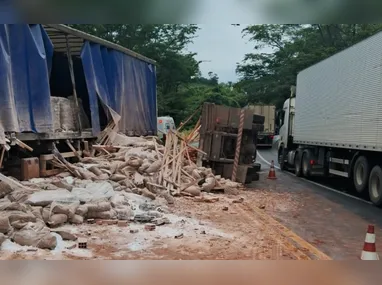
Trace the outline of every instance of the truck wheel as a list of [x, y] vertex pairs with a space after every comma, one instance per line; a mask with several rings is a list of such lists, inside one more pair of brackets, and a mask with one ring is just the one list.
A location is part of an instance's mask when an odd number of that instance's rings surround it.
[[255, 172], [259, 172], [261, 169], [261, 164], [257, 163], [254, 163], [253, 166], [253, 168]]
[[309, 154], [308, 152], [304, 152], [302, 156], [302, 173], [307, 179], [310, 175], [310, 159]]
[[370, 168], [369, 165], [367, 158], [365, 156], [362, 156], [358, 157], [354, 165], [353, 174], [353, 182], [355, 189], [359, 194], [364, 193], [367, 188], [369, 179]]
[[301, 177], [302, 176], [301, 159], [301, 154], [299, 153], [297, 153], [295, 159], [295, 166], [294, 164], [295, 170], [295, 174], [297, 177]]
[[258, 181], [260, 177], [258, 173], [254, 173], [252, 176], [252, 181]]
[[380, 207], [382, 206], [382, 171], [381, 167], [377, 165], [371, 171], [369, 179], [369, 196], [372, 203], [377, 206]]

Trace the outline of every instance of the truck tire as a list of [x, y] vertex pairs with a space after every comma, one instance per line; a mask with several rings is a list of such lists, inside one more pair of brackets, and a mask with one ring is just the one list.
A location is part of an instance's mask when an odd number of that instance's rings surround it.
[[359, 156], [356, 161], [354, 165], [353, 172], [353, 181], [354, 187], [357, 193], [361, 194], [365, 192], [368, 186], [370, 169], [369, 163], [366, 157], [364, 156]]
[[369, 180], [369, 196], [372, 203], [377, 206], [380, 207], [382, 206], [382, 171], [381, 167], [378, 165], [371, 170]]
[[259, 181], [260, 176], [259, 175], [258, 173], [254, 173], [252, 176], [252, 181]]
[[295, 170], [295, 174], [297, 177], [301, 177], [302, 175], [301, 157], [301, 153], [299, 152], [298, 152], [295, 157], [295, 166], [294, 164]]
[[310, 161], [310, 157], [309, 152], [304, 152], [302, 155], [302, 173], [304, 177], [309, 178], [310, 176], [311, 168]]
[[261, 171], [261, 164], [259, 163], [254, 163], [253, 166], [255, 172], [257, 172]]

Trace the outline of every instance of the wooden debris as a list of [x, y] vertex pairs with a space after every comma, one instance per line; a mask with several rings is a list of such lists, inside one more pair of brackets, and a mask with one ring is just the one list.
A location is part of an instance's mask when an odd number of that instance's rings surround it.
[[81, 157], [77, 151], [73, 146], [69, 140], [66, 140], [66, 144], [68, 145], [71, 150], [75, 155], [76, 156], [79, 158], [80, 161], [82, 157]]
[[14, 140], [17, 145], [24, 149], [26, 149], [31, 152], [33, 152], [33, 148], [32, 148], [18, 139], [16, 137]]
[[4, 156], [6, 150], [5, 146], [2, 146], [2, 148], [0, 158], [0, 169], [2, 169], [2, 167]]

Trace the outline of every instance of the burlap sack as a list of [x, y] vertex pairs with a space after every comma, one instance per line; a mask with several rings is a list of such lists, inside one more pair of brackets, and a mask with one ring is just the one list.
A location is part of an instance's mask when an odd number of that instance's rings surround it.
[[145, 172], [149, 174], [152, 173], [158, 172], [160, 169], [162, 165], [162, 161], [160, 160], [156, 160], [158, 161], [153, 162], [146, 170]]
[[184, 192], [185, 192], [192, 195], [193, 196], [200, 196], [201, 194], [201, 190], [199, 186], [191, 186], [184, 190]]
[[33, 214], [34, 213], [27, 213], [19, 211], [8, 211], [3, 213], [5, 214], [3, 215], [7, 215], [10, 223], [12, 223], [16, 221], [27, 222], [36, 222], [37, 219], [36, 218]]
[[7, 238], [4, 234], [0, 233], [0, 247], [2, 244]]
[[7, 195], [13, 191], [11, 187], [12, 186], [10, 186], [4, 182], [2, 181], [0, 181], [0, 199], [4, 198]]
[[82, 224], [84, 221], [84, 217], [76, 214], [77, 215], [75, 215], [70, 219], [70, 223], [75, 224]]
[[74, 118], [74, 111], [70, 100], [66, 98], [60, 98], [60, 113], [61, 129], [65, 131], [74, 131], [76, 128], [76, 126]]
[[97, 212], [88, 212], [87, 214], [87, 218], [100, 219], [116, 219], [117, 217], [117, 212], [114, 210], [109, 210], [111, 211]]
[[43, 249], [53, 249], [57, 246], [57, 241], [55, 237], [51, 234], [49, 228], [47, 228], [43, 222], [39, 222], [35, 223], [29, 223], [21, 230], [14, 233], [12, 239], [18, 244], [25, 246], [32, 246], [37, 247]]
[[46, 223], [48, 223], [51, 215], [50, 205], [49, 207], [46, 207], [42, 209], [42, 213], [43, 221]]
[[61, 125], [60, 106], [60, 98], [58, 97], [50, 97], [51, 111], [52, 115], [53, 127], [54, 132], [58, 132], [61, 131]]
[[80, 205], [80, 203], [77, 199], [77, 201], [54, 201], [51, 205], [51, 212], [55, 214], [65, 214], [69, 219], [75, 215], [77, 209]]
[[120, 220], [129, 220], [135, 215], [129, 206], [121, 206], [121, 205], [114, 209], [116, 211], [117, 215], [117, 219]]
[[98, 202], [100, 203], [96, 203], [86, 204], [88, 209], [88, 212], [103, 212], [111, 210], [111, 206], [110, 202]]
[[14, 229], [19, 230], [25, 227], [28, 223], [27, 222], [17, 221], [13, 221], [15, 222], [11, 223], [11, 225]]
[[77, 209], [75, 213], [75, 214], [83, 217], [86, 216], [86, 215], [88, 211], [88, 206], [86, 205], [80, 205]]
[[36, 218], [42, 220], [43, 220], [43, 218], [42, 214], [43, 208], [41, 207], [32, 207], [32, 210], [31, 211]]
[[116, 207], [120, 205], [128, 205], [128, 199], [122, 194], [116, 193], [110, 200], [110, 202], [112, 207]]
[[206, 192], [210, 192], [215, 186], [216, 185], [216, 181], [214, 177], [209, 177], [205, 179], [205, 183], [203, 183], [202, 188], [202, 190]]
[[0, 216], [0, 233], [6, 234], [7, 233], [12, 229], [7, 215], [3, 215], [3, 213], [1, 213]]
[[52, 215], [51, 215], [47, 224], [51, 227], [56, 227], [66, 223], [68, 220], [68, 216], [64, 214], [54, 214]]

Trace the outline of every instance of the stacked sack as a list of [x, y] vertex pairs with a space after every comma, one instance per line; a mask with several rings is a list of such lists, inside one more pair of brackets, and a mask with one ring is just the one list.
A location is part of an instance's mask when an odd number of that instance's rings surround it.
[[[77, 114], [75, 111], [77, 108], [73, 96], [69, 96], [68, 98], [60, 97], [52, 97], [50, 98], [53, 126], [54, 132], [67, 131], [75, 131], [79, 129]], [[82, 128], [85, 129], [90, 128], [90, 123], [83, 106], [82, 101], [79, 97], [78, 99], [79, 108], [79, 112]]]
[[[0, 182], [0, 244], [7, 238], [23, 246], [31, 246], [44, 249], [54, 249], [57, 244], [56, 237], [52, 234], [51, 229], [67, 224], [80, 225], [87, 219], [112, 219], [127, 220], [132, 219], [134, 214], [128, 201], [127, 192], [115, 193], [111, 184], [107, 182], [95, 182], [72, 179], [71, 184], [64, 180], [60, 181], [54, 178], [50, 182], [41, 182], [35, 183], [29, 182], [28, 187], [34, 187], [30, 190], [13, 188], [3, 182]], [[59, 188], [55, 185], [66, 186], [71, 186], [71, 190]]]

